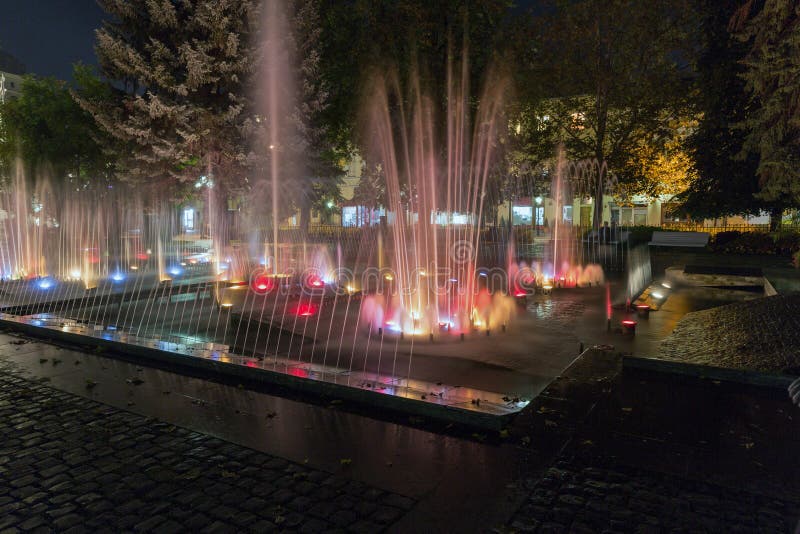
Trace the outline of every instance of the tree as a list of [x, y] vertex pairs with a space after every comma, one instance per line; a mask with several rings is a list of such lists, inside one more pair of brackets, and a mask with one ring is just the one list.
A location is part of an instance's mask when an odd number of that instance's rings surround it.
[[[322, 27], [321, 46], [323, 76], [333, 89], [325, 115], [330, 125], [337, 149], [346, 152], [364, 145], [359, 123], [370, 88], [369, 79], [396, 73], [402, 96], [411, 93], [410, 80], [418, 79], [421, 90], [433, 98], [437, 116], [443, 122], [448, 101], [447, 84], [448, 61], [457, 64], [465, 59], [467, 79], [466, 95], [479, 95], [490, 65], [498, 53], [508, 46], [513, 20], [509, 20], [511, 2], [507, 0], [486, 0], [478, 3], [461, 0], [322, 0], [320, 6]], [[478, 100], [470, 97], [468, 113], [474, 116]], [[442, 127], [438, 133], [444, 138], [446, 130]]]
[[654, 199], [664, 196], [673, 197], [684, 192], [696, 178], [696, 173], [690, 153], [687, 146], [687, 137], [697, 126], [697, 121], [684, 119], [673, 121], [670, 126], [671, 134], [664, 138], [655, 137], [648, 140], [641, 138], [631, 150], [623, 172], [629, 179], [623, 182], [622, 191], [625, 196], [641, 195]]
[[743, 75], [753, 105], [741, 124], [748, 131], [743, 148], [758, 155], [759, 198], [773, 203], [771, 226], [778, 226], [783, 207], [800, 205], [800, 6], [796, 0], [764, 0], [762, 9], [751, 17], [751, 12], [756, 4], [755, 0], [748, 0], [736, 14], [731, 23], [740, 39], [750, 43], [749, 51], [743, 61], [745, 68]]
[[[665, 135], [672, 120], [683, 115], [687, 101], [688, 83], [684, 73], [688, 67], [686, 54], [691, 45], [687, 36], [691, 18], [688, 2], [681, 0], [656, 0], [645, 2], [634, 0], [585, 0], [579, 1], [553, 0], [543, 7], [540, 14], [531, 18], [532, 34], [527, 73], [532, 85], [540, 87], [543, 79], [549, 84], [549, 98], [542, 102], [540, 116], [547, 116], [552, 146], [559, 141], [565, 143], [570, 159], [592, 159], [607, 163], [612, 172], [619, 174], [631, 150], [640, 140]], [[598, 175], [594, 190], [593, 225], [598, 226], [602, 220], [603, 177]]]
[[337, 203], [340, 199], [339, 186], [343, 172], [336, 164], [339, 156], [333, 146], [331, 130], [325, 112], [328, 106], [330, 83], [323, 77], [320, 50], [321, 26], [315, 0], [295, 0], [290, 5], [290, 56], [298, 66], [294, 76], [297, 87], [297, 99], [290, 120], [294, 138], [288, 147], [288, 156], [293, 168], [291, 172], [295, 194], [293, 200], [300, 212], [300, 227], [307, 233], [311, 208], [324, 212], [330, 209], [328, 203]]
[[362, 164], [362, 173], [358, 185], [355, 187], [352, 201], [358, 205], [366, 207], [370, 212], [385, 204], [386, 184], [386, 179], [380, 164], [368, 165], [366, 162]]
[[110, 17], [97, 32], [96, 51], [102, 76], [114, 87], [106, 99], [82, 95], [80, 101], [105, 131], [128, 147], [132, 157], [123, 169], [129, 178], [144, 181], [171, 176], [183, 181], [195, 180], [200, 173], [216, 177], [216, 183], [233, 187], [241, 185], [246, 169], [248, 143], [247, 134], [255, 130], [253, 114], [247, 96], [253, 68], [254, 53], [251, 47], [258, 22], [255, 2], [244, 0], [200, 0], [196, 2], [175, 2], [167, 0], [98, 0]]
[[681, 212], [694, 218], [713, 218], [744, 214], [756, 214], [765, 209], [771, 209], [770, 203], [755, 196], [759, 189], [757, 173], [758, 157], [743, 146], [749, 130], [742, 123], [755, 104], [745, 91], [745, 83], [742, 77], [744, 67], [741, 62], [746, 53], [747, 44], [734, 37], [729, 30], [730, 17], [740, 5], [740, 0], [705, 0], [698, 4], [702, 19], [699, 34], [703, 37], [699, 47], [702, 51], [698, 57], [694, 94], [696, 113], [699, 117], [698, 125], [688, 140], [688, 149], [692, 157], [695, 174], [687, 190], [677, 197]]
[[100, 133], [90, 115], [81, 109], [72, 97], [69, 88], [65, 82], [51, 78], [37, 78], [33, 76], [25, 76], [19, 97], [4, 103], [0, 109], [0, 122], [4, 131], [0, 138], [0, 157], [7, 175], [12, 158], [19, 155], [30, 171], [42, 170], [47, 167], [58, 181], [84, 184], [93, 178], [107, 177], [107, 160], [104, 155], [99, 141]]

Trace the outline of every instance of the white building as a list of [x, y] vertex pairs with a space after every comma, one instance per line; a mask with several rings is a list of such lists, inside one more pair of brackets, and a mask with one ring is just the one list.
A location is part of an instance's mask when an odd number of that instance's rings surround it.
[[17, 98], [20, 94], [22, 83], [22, 76], [8, 72], [0, 71], [0, 103], [4, 102], [8, 99]]

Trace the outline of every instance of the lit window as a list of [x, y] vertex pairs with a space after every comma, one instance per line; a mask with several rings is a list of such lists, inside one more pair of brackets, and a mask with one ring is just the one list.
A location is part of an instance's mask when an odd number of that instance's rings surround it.
[[182, 220], [183, 226], [186, 231], [190, 231], [194, 230], [195, 224], [195, 216], [194, 209], [190, 208], [186, 208], [183, 212]]
[[512, 206], [513, 224], [516, 225], [528, 225], [532, 224], [533, 214], [533, 208], [530, 206]]

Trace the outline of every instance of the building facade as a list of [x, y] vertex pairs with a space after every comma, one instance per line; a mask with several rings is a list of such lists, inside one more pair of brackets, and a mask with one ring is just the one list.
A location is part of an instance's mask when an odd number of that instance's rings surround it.
[[20, 95], [22, 83], [22, 75], [10, 73], [8, 72], [0, 71], [0, 103], [10, 99], [16, 98]]

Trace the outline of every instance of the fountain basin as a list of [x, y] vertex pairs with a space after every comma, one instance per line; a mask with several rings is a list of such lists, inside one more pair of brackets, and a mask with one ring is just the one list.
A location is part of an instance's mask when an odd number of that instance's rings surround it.
[[46, 321], [39, 319], [1, 314], [0, 323], [5, 328], [48, 340], [85, 346], [89, 344], [103, 349], [106, 355], [133, 359], [140, 362], [180, 369], [205, 376], [232, 378], [256, 386], [276, 387], [312, 395], [345, 400], [366, 406], [460, 424], [471, 427], [498, 430], [506, 426], [510, 418], [529, 404], [527, 400], [509, 401], [503, 394], [372, 373], [344, 370], [329, 366], [280, 358], [266, 358], [261, 360], [227, 352], [227, 347], [202, 344], [195, 346], [134, 336], [117, 331], [110, 331], [97, 325], [71, 324], [66, 326], [56, 318]]

